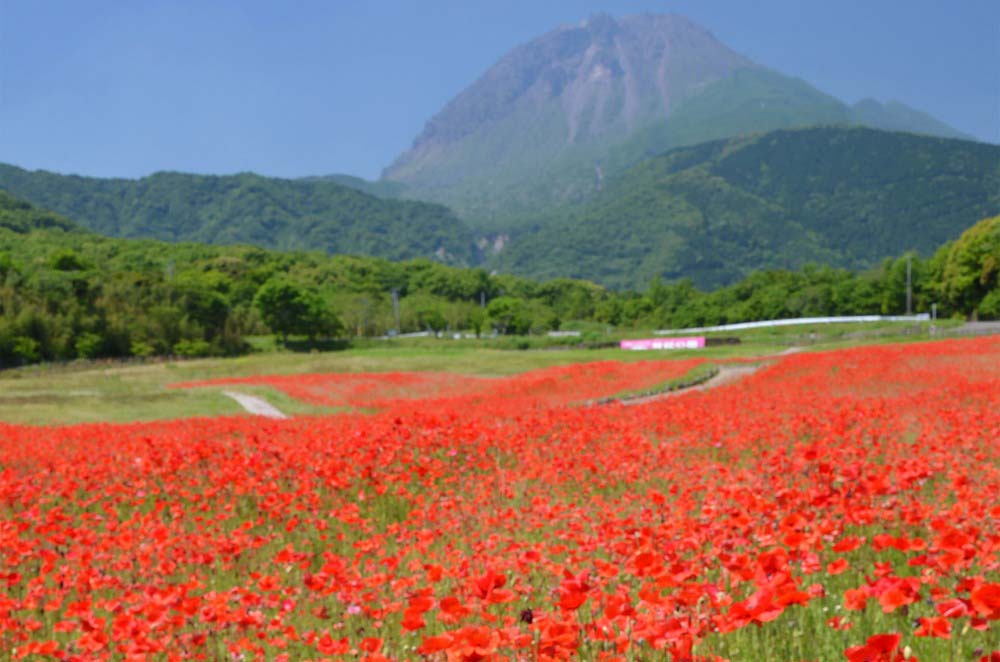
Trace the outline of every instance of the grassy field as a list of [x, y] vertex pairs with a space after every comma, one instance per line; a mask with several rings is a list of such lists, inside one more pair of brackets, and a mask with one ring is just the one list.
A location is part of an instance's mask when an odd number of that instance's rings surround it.
[[[142, 364], [106, 363], [82, 363], [36, 366], [0, 372], [0, 421], [31, 424], [66, 424], [97, 421], [115, 422], [242, 414], [243, 410], [218, 387], [183, 390], [167, 388], [171, 384], [188, 381], [267, 374], [290, 374], [336, 372], [444, 371], [487, 376], [502, 376], [555, 365], [604, 360], [630, 361], [701, 356], [707, 359], [764, 356], [796, 347], [806, 350], [869, 343], [928, 339], [927, 326], [846, 324], [779, 328], [718, 335], [741, 338], [740, 344], [715, 346], [700, 350], [660, 352], [624, 352], [616, 348], [589, 349], [539, 348], [524, 350], [498, 349], [496, 340], [459, 340], [424, 338], [387, 341], [368, 340], [349, 350], [319, 353], [271, 351], [236, 358], [154, 362]], [[334, 410], [307, 405], [268, 387], [241, 386], [239, 391], [263, 397], [283, 411], [292, 415], [328, 413]]]

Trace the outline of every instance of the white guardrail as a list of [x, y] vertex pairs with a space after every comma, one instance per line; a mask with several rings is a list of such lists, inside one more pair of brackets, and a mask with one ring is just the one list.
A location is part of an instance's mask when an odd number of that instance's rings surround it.
[[890, 316], [869, 315], [857, 316], [825, 317], [796, 318], [740, 323], [703, 327], [679, 329], [657, 330], [652, 333], [658, 335], [668, 335], [740, 330], [773, 327], [815, 324], [848, 323], [893, 322], [927, 322], [931, 320], [930, 314], [926, 313], [912, 315]]

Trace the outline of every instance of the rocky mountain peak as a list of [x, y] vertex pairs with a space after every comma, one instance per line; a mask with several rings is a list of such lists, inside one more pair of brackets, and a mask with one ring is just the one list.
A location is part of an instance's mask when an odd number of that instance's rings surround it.
[[[555, 147], [583, 143], [617, 132], [626, 132], [647, 119], [666, 116], [672, 107], [706, 85], [740, 68], [753, 66], [751, 62], [727, 48], [706, 30], [678, 15], [636, 15], [616, 18], [606, 14], [597, 14], [577, 24], [562, 26], [509, 52], [433, 117], [408, 151], [386, 170], [385, 177], [402, 181], [419, 177], [422, 165], [471, 137], [499, 129], [520, 119], [544, 117], [559, 130], [545, 139]], [[509, 142], [510, 149], [516, 149], [520, 140]]]

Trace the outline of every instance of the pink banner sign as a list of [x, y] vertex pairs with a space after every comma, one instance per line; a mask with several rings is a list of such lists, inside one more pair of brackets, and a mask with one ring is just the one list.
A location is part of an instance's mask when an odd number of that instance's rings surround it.
[[677, 338], [664, 338], [632, 340], [622, 340], [619, 347], [624, 350], [665, 350], [688, 349], [697, 349], [705, 347], [705, 337], [681, 337]]

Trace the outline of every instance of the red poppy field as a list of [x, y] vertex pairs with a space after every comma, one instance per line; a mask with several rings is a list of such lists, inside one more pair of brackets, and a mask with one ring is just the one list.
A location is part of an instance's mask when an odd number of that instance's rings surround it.
[[250, 385], [271, 387], [310, 404], [332, 407], [391, 409], [406, 400], [421, 399], [459, 398], [468, 404], [482, 400], [529, 400], [536, 406], [544, 402], [557, 405], [577, 404], [623, 392], [653, 389], [658, 385], [683, 376], [703, 362], [700, 358], [670, 361], [646, 361], [632, 364], [609, 361], [545, 368], [501, 379], [437, 372], [375, 373], [359, 374], [343, 373], [272, 375], [217, 379], [173, 384], [174, 388], [194, 388], [206, 386]]
[[585, 364], [496, 379], [363, 375], [352, 387], [340, 376], [256, 377], [297, 397], [378, 410], [276, 421], [245, 417], [54, 427], [0, 426], [0, 660], [732, 660], [1000, 660], [1000, 339], [978, 339], [858, 348], [777, 358], [738, 382], [631, 406], [593, 403], [601, 397], [649, 387], [690, 371], [699, 361]]

